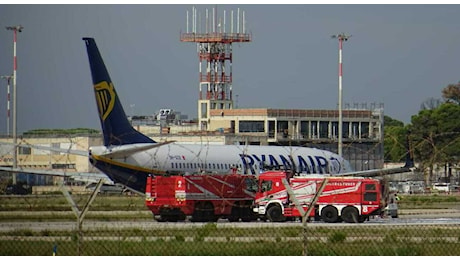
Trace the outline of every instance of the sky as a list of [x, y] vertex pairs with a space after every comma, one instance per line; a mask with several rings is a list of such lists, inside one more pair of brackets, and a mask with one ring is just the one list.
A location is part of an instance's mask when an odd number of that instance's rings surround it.
[[[384, 104], [384, 114], [408, 124], [412, 115], [418, 114], [421, 104], [429, 98], [441, 98], [441, 90], [448, 85], [459, 82], [460, 35], [458, 21], [460, 5], [412, 5], [286, 4], [264, 5], [250, 4], [228, 5], [201, 4], [196, 6], [198, 13], [217, 7], [218, 16], [222, 17], [225, 9], [229, 27], [229, 12], [245, 11], [246, 30], [252, 35], [252, 43], [233, 44], [233, 91], [237, 108], [320, 109], [338, 109], [338, 41], [330, 36], [341, 32], [352, 36], [343, 46], [343, 106]], [[196, 119], [197, 113], [199, 62], [195, 43], [180, 42], [180, 33], [187, 30], [186, 12], [192, 10], [192, 4], [81, 5], [1, 4], [0, 9], [0, 75], [11, 75], [13, 71], [13, 32], [6, 30], [6, 26], [20, 25], [24, 27], [17, 40], [17, 133], [35, 129], [100, 128], [87, 55], [82, 37], [94, 37], [127, 114], [151, 115], [163, 108], [170, 108]], [[0, 134], [7, 133], [7, 80], [0, 80]]]

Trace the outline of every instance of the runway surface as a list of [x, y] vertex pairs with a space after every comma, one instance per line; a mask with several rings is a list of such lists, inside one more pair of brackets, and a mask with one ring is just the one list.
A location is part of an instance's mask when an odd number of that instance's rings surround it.
[[[384, 217], [386, 218], [375, 217], [363, 223], [325, 223], [321, 221], [308, 222], [308, 226], [314, 226], [318, 227], [323, 226], [334, 227], [357, 226], [390, 226], [443, 225], [460, 225], [460, 210], [444, 210], [401, 210], [398, 218]], [[196, 223], [187, 221], [183, 222], [159, 222], [143, 218], [142, 220], [118, 221], [103, 221], [85, 220], [82, 226], [84, 230], [105, 229], [128, 229], [132, 228], [147, 229], [175, 229], [196, 227], [200, 227], [208, 223]], [[77, 227], [76, 221], [61, 221], [48, 221], [44, 222], [34, 221], [4, 221], [0, 222], [0, 232], [19, 230], [41, 231], [45, 230], [54, 231], [64, 231], [75, 230]], [[286, 227], [298, 225], [303, 225], [299, 220], [290, 222], [276, 223], [258, 221], [250, 222], [229, 222], [224, 219], [220, 219], [217, 223], [217, 227], [259, 228], [262, 227]], [[56, 212], [3, 212], [2, 214], [56, 214]], [[121, 212], [115, 211], [113, 212], [104, 212], [104, 214], [121, 214]], [[95, 212], [102, 214], [102, 212]]]

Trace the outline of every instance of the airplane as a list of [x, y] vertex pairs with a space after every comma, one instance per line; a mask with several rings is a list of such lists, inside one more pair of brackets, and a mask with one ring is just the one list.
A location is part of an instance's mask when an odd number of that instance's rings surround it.
[[[295, 174], [315, 174], [339, 176], [365, 176], [369, 177], [411, 171], [414, 162], [407, 161], [405, 166], [399, 168], [379, 169], [364, 171], [353, 171], [349, 162], [339, 155], [329, 151], [314, 148], [295, 146], [225, 145], [209, 144], [205, 143], [197, 144], [182, 144], [172, 141], [158, 143], [152, 139], [133, 128], [126, 115], [98, 48], [94, 39], [86, 37], [82, 39], [86, 46], [94, 90], [103, 136], [103, 146], [91, 146], [87, 155], [91, 164], [104, 173], [113, 181], [141, 194], [145, 193], [146, 180], [149, 175], [161, 175], [207, 173], [227, 174], [232, 172], [243, 174], [257, 174], [268, 169], [281, 169], [288, 170]], [[34, 173], [34, 171], [6, 168], [10, 172], [17, 172]], [[47, 173], [59, 176], [59, 172]], [[5, 171], [5, 167], [0, 167], [0, 171]], [[35, 174], [44, 174], [43, 170]], [[81, 151], [73, 152], [82, 155]]]

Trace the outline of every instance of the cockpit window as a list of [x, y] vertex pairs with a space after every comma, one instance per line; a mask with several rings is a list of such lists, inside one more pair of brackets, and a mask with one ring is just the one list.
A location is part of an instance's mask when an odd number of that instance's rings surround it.
[[257, 184], [256, 180], [254, 179], [249, 178], [245, 179], [246, 190], [250, 191], [251, 192], [257, 192], [258, 187]]
[[270, 191], [272, 188], [272, 181], [262, 181], [261, 184], [260, 188], [261, 192], [263, 192]]

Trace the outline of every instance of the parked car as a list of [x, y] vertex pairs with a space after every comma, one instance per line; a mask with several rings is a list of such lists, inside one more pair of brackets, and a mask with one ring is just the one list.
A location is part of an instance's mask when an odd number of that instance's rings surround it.
[[441, 192], [447, 192], [445, 193], [452, 191], [450, 190], [451, 186], [450, 183], [434, 183], [432, 187], [434, 191], [435, 190]]
[[5, 193], [8, 195], [23, 195], [32, 194], [32, 187], [26, 184], [11, 184], [6, 186]]
[[[117, 185], [103, 184], [100, 189], [99, 192], [99, 193], [106, 194], [120, 194], [124, 192], [125, 190], [125, 188], [121, 186]], [[97, 185], [97, 183], [92, 183], [90, 184], [89, 184], [84, 188], [91, 192], [93, 192]]]

